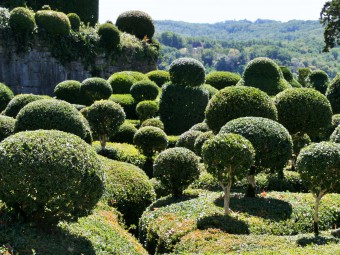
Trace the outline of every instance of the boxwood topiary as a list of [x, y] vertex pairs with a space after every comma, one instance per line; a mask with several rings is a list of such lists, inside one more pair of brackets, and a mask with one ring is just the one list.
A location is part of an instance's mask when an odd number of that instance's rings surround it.
[[170, 75], [168, 71], [160, 70], [155, 70], [147, 73], [146, 75], [150, 80], [154, 82], [160, 87], [162, 87], [162, 85], [170, 81]]
[[205, 142], [206, 141], [214, 137], [214, 135], [212, 131], [209, 131], [202, 133], [195, 139], [194, 146], [194, 152], [199, 156], [201, 156], [202, 148], [202, 147]]
[[159, 93], [159, 87], [153, 82], [149, 80], [143, 80], [133, 84], [130, 89], [130, 93], [137, 103], [138, 102], [146, 100], [155, 100], [157, 97]]
[[310, 75], [308, 77], [309, 83], [308, 81], [307, 87], [315, 89], [323, 94], [325, 94], [326, 91], [330, 83], [329, 77], [326, 72], [325, 72], [321, 70], [314, 70], [316, 71], [312, 71]]
[[70, 21], [66, 14], [65, 13], [49, 10], [40, 10], [42, 11], [37, 11], [35, 15], [35, 20], [37, 24], [38, 28], [41, 32], [45, 32], [52, 35], [67, 35], [70, 33], [71, 27]]
[[46, 226], [55, 224], [60, 220], [67, 220], [77, 218], [89, 214], [102, 195], [104, 188], [102, 181], [102, 167], [94, 151], [83, 141], [77, 136], [63, 132], [54, 130], [39, 130], [35, 131], [22, 132], [9, 137], [0, 143], [0, 173], [1, 177], [0, 194], [1, 199], [18, 214], [22, 216], [25, 220], [35, 222], [40, 226], [44, 224]]
[[121, 105], [123, 107], [124, 111], [126, 114], [126, 118], [129, 119], [137, 119], [138, 117], [136, 113], [136, 103], [134, 99], [131, 95], [132, 94], [114, 94], [110, 96], [109, 100], [110, 100]]
[[138, 117], [141, 121], [141, 122], [147, 119], [154, 117], [156, 117], [159, 110], [159, 107], [157, 102], [156, 101], [146, 100], [138, 103], [136, 107], [136, 112], [138, 116]]
[[112, 142], [122, 143], [126, 143], [133, 144], [133, 138], [136, 132], [137, 132], [137, 128], [134, 125], [126, 123], [123, 123], [114, 134], [110, 136], [109, 140]]
[[340, 114], [340, 74], [338, 74], [332, 81], [326, 92], [326, 96], [329, 101], [331, 104], [333, 111], [334, 114]]
[[180, 136], [176, 144], [176, 147], [183, 147], [195, 152], [195, 144], [196, 138], [202, 134], [202, 132], [194, 130], [189, 130], [180, 135]]
[[77, 110], [70, 104], [64, 101], [52, 99], [44, 99], [36, 101], [30, 103], [21, 109], [17, 116], [17, 120], [15, 126], [15, 132], [30, 130], [36, 130], [40, 129], [51, 130], [51, 129], [58, 130], [75, 134], [85, 140], [86, 134], [86, 127], [82, 119], [81, 113]]
[[222, 126], [226, 124], [229, 121], [236, 118], [249, 116], [269, 118], [270, 119], [277, 120], [277, 111], [275, 106], [270, 97], [264, 92], [256, 88], [239, 86], [235, 86], [231, 87], [228, 87], [220, 91], [210, 100], [205, 112], [206, 122], [211, 130], [218, 132]]
[[89, 78], [84, 80], [81, 84], [80, 91], [81, 93], [85, 98], [88, 104], [92, 104], [94, 101], [104, 99], [108, 99], [112, 94], [112, 89], [109, 83], [105, 80], [101, 78], [95, 77], [93, 78]]
[[296, 79], [295, 80], [291, 71], [288, 67], [284, 66], [280, 66], [280, 68], [283, 74], [284, 79], [294, 88], [301, 88], [302, 86]]
[[100, 44], [105, 48], [109, 50], [113, 50], [113, 49], [117, 48], [120, 43], [120, 32], [117, 27], [112, 24], [108, 23], [103, 23], [105, 24], [100, 25], [98, 29], [98, 34], [100, 37]]
[[339, 126], [335, 129], [330, 138], [330, 141], [337, 143], [340, 143], [340, 125], [337, 125]]
[[203, 132], [206, 132], [211, 131], [209, 127], [206, 122], [200, 122], [202, 123], [198, 123], [194, 125], [189, 129], [192, 130], [199, 131]]
[[127, 11], [122, 13], [121, 13], [118, 17], [116, 21], [116, 26], [117, 26], [119, 30], [129, 33], [136, 36], [136, 37], [140, 39], [144, 39], [146, 37], [145, 36], [150, 39], [153, 37], [155, 31], [155, 27], [154, 26], [153, 21], [150, 15], [144, 12], [140, 11]]
[[163, 130], [164, 130], [164, 125], [162, 121], [160, 119], [156, 118], [152, 118], [148, 119], [142, 122], [141, 127], [151, 126], [159, 128]]
[[57, 84], [57, 85], [54, 90], [54, 94], [55, 94], [57, 99], [63, 100], [68, 102], [72, 104], [79, 104], [86, 103], [83, 101], [85, 101], [82, 95], [80, 90], [81, 84], [79, 81], [73, 80], [67, 80]]
[[200, 87], [203, 89], [207, 90], [209, 94], [209, 99], [211, 99], [213, 95], [214, 96], [217, 92], [218, 93], [219, 90], [208, 84], [204, 84]]
[[213, 71], [215, 72], [210, 72], [206, 77], [206, 83], [214, 87], [219, 90], [229, 86], [233, 86], [237, 84], [241, 78], [242, 77], [238, 74], [225, 71]]
[[79, 16], [77, 15], [79, 14], [74, 13], [71, 13], [67, 14], [67, 16], [70, 22], [71, 28], [72, 30], [77, 32], [77, 30], [78, 32], [80, 27], [81, 21], [81, 20]]
[[14, 118], [1, 115], [0, 116], [0, 141], [4, 140], [7, 137], [13, 134], [14, 134], [15, 120]]
[[124, 72], [120, 72], [112, 74], [109, 78], [108, 81], [112, 88], [113, 94], [129, 94], [130, 92], [131, 86], [136, 82], [137, 82], [135, 78], [129, 73], [131, 72], [122, 71]]
[[169, 71], [170, 77], [171, 82], [174, 84], [184, 86], [191, 86], [193, 87], [202, 85], [205, 81], [205, 69], [201, 62], [195, 59], [191, 58], [180, 58], [175, 60], [171, 63]]
[[180, 136], [170, 136], [172, 135], [168, 136], [168, 148], [172, 148], [176, 147], [176, 144]]
[[177, 147], [168, 149], [160, 153], [156, 158], [154, 162], [154, 177], [160, 180], [162, 184], [167, 190], [171, 190], [172, 195], [175, 197], [181, 196], [184, 189], [188, 187], [193, 181], [199, 177], [199, 165], [198, 158], [195, 153], [189, 150], [189, 149]]
[[10, 13], [9, 24], [14, 33], [19, 34], [28, 34], [32, 33], [35, 27], [34, 13], [30, 10], [24, 7], [18, 7], [13, 9]]
[[1, 112], [5, 109], [9, 102], [13, 99], [14, 95], [11, 89], [4, 84], [2, 83], [0, 83], [0, 112]]

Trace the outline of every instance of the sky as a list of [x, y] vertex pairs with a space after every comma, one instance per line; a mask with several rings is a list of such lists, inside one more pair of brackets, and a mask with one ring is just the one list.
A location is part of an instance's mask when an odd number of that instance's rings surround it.
[[103, 23], [108, 20], [115, 22], [120, 13], [130, 10], [139, 10], [147, 12], [155, 20], [170, 20], [183, 21], [197, 23], [214, 23], [229, 20], [241, 20], [246, 19], [252, 21], [259, 19], [268, 19], [282, 21], [287, 21], [295, 19], [300, 20], [318, 20], [322, 7], [327, 0], [204, 0], [115, 0], [99, 0], [99, 22]]

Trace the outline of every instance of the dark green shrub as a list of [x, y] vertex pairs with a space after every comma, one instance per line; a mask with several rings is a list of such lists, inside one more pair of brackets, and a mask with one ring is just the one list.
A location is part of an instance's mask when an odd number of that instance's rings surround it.
[[294, 89], [289, 89], [280, 93], [275, 97], [274, 102], [278, 111], [278, 121], [288, 129], [291, 134], [294, 134], [298, 132], [306, 133], [310, 136], [318, 132], [322, 128], [326, 128], [331, 125], [332, 111], [331, 106], [326, 97], [316, 90], [307, 88], [298, 88]]
[[204, 67], [201, 62], [195, 59], [191, 58], [180, 58], [175, 60], [171, 63], [169, 71], [171, 83], [182, 86], [191, 86], [193, 87], [202, 85], [205, 81], [205, 71]]
[[68, 17], [70, 22], [71, 28], [74, 31], [79, 31], [80, 26], [81, 22], [81, 20], [79, 16], [77, 15], [79, 14], [74, 13], [70, 13], [66, 15], [68, 16], [66, 17]]
[[180, 136], [168, 136], [168, 148], [172, 148], [176, 147], [176, 144]]
[[312, 71], [308, 68], [299, 68], [298, 71], [298, 82], [304, 87], [306, 87], [308, 84], [308, 78]]
[[317, 236], [319, 233], [318, 220], [319, 222], [318, 211], [319, 203], [324, 195], [333, 191], [340, 183], [340, 144], [328, 142], [323, 142], [310, 145], [303, 149], [301, 151], [298, 157], [296, 167], [306, 185], [312, 193], [315, 199], [314, 226], [314, 232]]
[[233, 86], [237, 84], [241, 78], [242, 77], [238, 74], [225, 71], [216, 71], [209, 73], [206, 77], [206, 83], [214, 87], [219, 90], [229, 86]]
[[108, 23], [103, 23], [105, 24], [100, 25], [98, 29], [98, 34], [100, 37], [100, 44], [105, 48], [109, 50], [115, 49], [120, 43], [120, 32], [117, 27], [112, 24]]
[[94, 101], [104, 99], [108, 99], [112, 94], [112, 89], [109, 83], [105, 80], [101, 78], [95, 77], [93, 78], [89, 78], [84, 80], [81, 84], [80, 90], [81, 94], [85, 97], [85, 100], [89, 103], [87, 104], [92, 104]]
[[164, 124], [165, 128], [165, 133], [173, 135], [178, 135], [190, 129], [194, 125], [203, 121], [204, 119], [204, 111], [208, 103], [209, 97], [207, 91], [199, 87], [194, 87], [177, 85], [170, 83], [163, 86], [162, 92], [159, 104], [159, 112], [160, 118]]
[[14, 95], [11, 89], [4, 84], [2, 83], [0, 83], [0, 112], [1, 112], [5, 109], [9, 102], [13, 99]]
[[328, 87], [330, 83], [329, 77], [326, 72], [325, 72], [321, 70], [315, 70], [310, 73], [308, 77], [309, 83], [308, 81], [307, 87], [315, 89], [323, 94], [325, 94]]
[[68, 102], [72, 104], [80, 104], [84, 103], [84, 99], [80, 91], [81, 84], [79, 81], [73, 80], [67, 80], [60, 83], [56, 86], [54, 90], [54, 94], [55, 94], [57, 99], [63, 100]]
[[49, 130], [53, 129], [75, 134], [85, 140], [86, 134], [86, 128], [82, 119], [81, 113], [77, 110], [70, 104], [64, 101], [52, 99], [44, 99], [36, 101], [30, 103], [21, 109], [17, 116], [17, 120], [15, 126], [15, 132], [30, 130], [35, 130], [42, 129]]
[[14, 33], [19, 34], [28, 34], [32, 33], [35, 27], [34, 13], [30, 10], [26, 8], [22, 7], [17, 7], [10, 12], [9, 24]]
[[269, 118], [270, 119], [277, 120], [277, 111], [275, 106], [270, 97], [264, 92], [256, 88], [240, 86], [235, 86], [231, 87], [228, 87], [220, 91], [210, 100], [205, 112], [206, 121], [210, 129], [217, 133], [223, 125], [224, 125], [229, 121], [236, 118], [249, 116]]
[[208, 132], [201, 133], [196, 139], [194, 143], [194, 152], [199, 156], [201, 156], [202, 148], [202, 147], [205, 142], [206, 141], [214, 137], [214, 135], [212, 131], [208, 131]]
[[293, 147], [293, 153], [297, 156], [302, 148], [303, 148], [311, 144], [311, 140], [309, 136], [308, 135], [304, 133], [305, 134], [299, 133], [295, 133], [297, 134], [292, 135]]
[[181, 196], [185, 188], [196, 179], [198, 178], [199, 174], [199, 168], [197, 155], [188, 149], [179, 147], [175, 148], [168, 149], [160, 153], [156, 158], [154, 162], [154, 177], [160, 180], [162, 184], [167, 190], [171, 190], [172, 195], [175, 197]]
[[156, 117], [159, 110], [159, 107], [157, 102], [156, 101], [146, 100], [138, 103], [136, 107], [136, 112], [138, 116], [138, 117], [141, 121], [141, 122], [147, 119], [154, 117]]
[[332, 107], [334, 115], [335, 114], [340, 114], [340, 74], [336, 76], [332, 81], [326, 92], [326, 96], [330, 103]]
[[280, 68], [283, 74], [284, 79], [294, 88], [300, 88], [302, 87], [300, 83], [295, 79], [294, 79], [293, 75], [291, 71], [288, 67], [282, 66], [280, 66]]
[[126, 143], [133, 144], [133, 138], [136, 132], [137, 132], [137, 128], [133, 125], [131, 124], [123, 123], [113, 135], [111, 135], [109, 140], [112, 142], [122, 143]]
[[108, 81], [112, 88], [113, 94], [129, 94], [130, 92], [131, 86], [136, 82], [137, 82], [135, 78], [131, 75], [131, 72], [123, 71], [124, 72], [120, 72], [112, 74], [109, 78]]
[[189, 129], [192, 130], [199, 131], [203, 132], [207, 132], [212, 130], [209, 129], [209, 127], [206, 122], [201, 122], [203, 123], [198, 123], [194, 125]]
[[183, 147], [195, 152], [195, 144], [196, 138], [202, 134], [202, 132], [193, 130], [189, 130], [180, 135], [180, 136], [176, 144], [176, 147]]
[[67, 35], [69, 34], [71, 29], [71, 25], [69, 19], [65, 13], [49, 10], [40, 10], [42, 11], [37, 11], [35, 15], [35, 20], [39, 30], [42, 32], [45, 32], [52, 35]]
[[38, 95], [28, 94], [20, 94], [18, 95], [17, 95], [9, 102], [7, 106], [3, 112], [4, 115], [9, 116], [15, 118], [21, 109], [29, 103], [35, 101], [45, 99], [46, 97]]
[[340, 126], [340, 114], [334, 114], [332, 117], [332, 127], [336, 128], [339, 124]]
[[118, 130], [119, 126], [123, 124], [125, 120], [125, 114], [123, 108], [118, 104], [108, 100], [100, 100], [92, 104], [87, 110], [86, 117], [89, 122], [92, 131], [94, 136], [100, 140], [102, 148], [102, 150], [105, 150], [106, 143], [113, 134]]
[[140, 168], [128, 163], [110, 160], [108, 159], [100, 158], [104, 165], [105, 179], [105, 190], [103, 198], [107, 201], [108, 205], [116, 208], [122, 213], [126, 223], [129, 225], [133, 224], [137, 225], [140, 217], [145, 209], [155, 200], [156, 194], [150, 181], [144, 172]]
[[100, 198], [103, 192], [104, 188], [102, 181], [102, 168], [94, 150], [77, 136], [54, 130], [40, 130], [34, 131], [22, 132], [9, 137], [0, 143], [0, 171], [1, 175], [0, 198], [18, 214], [28, 221], [36, 222], [40, 227], [43, 223], [47, 225], [55, 224], [60, 220], [66, 220], [80, 217], [89, 214]]
[[87, 143], [91, 145], [93, 141], [92, 131], [91, 130], [90, 125], [86, 118], [82, 115], [81, 115], [83, 123], [85, 127], [85, 135], [84, 139]]
[[143, 73], [136, 71], [125, 71], [126, 73], [134, 78], [136, 82], [144, 80], [147, 80], [148, 79], [147, 76]]
[[208, 84], [204, 84], [200, 87], [203, 89], [207, 90], [209, 94], [209, 99], [211, 99], [213, 95], [214, 96], [217, 92], [218, 93], [219, 90]]
[[339, 126], [335, 129], [330, 138], [330, 141], [337, 143], [340, 143], [340, 125], [337, 125]]
[[14, 118], [1, 115], [0, 116], [0, 142], [9, 136], [13, 134], [14, 134], [15, 123], [15, 119]]
[[159, 89], [157, 85], [153, 82], [149, 80], [143, 80], [133, 84], [133, 86], [131, 86], [130, 93], [137, 103], [138, 102], [146, 100], [155, 100], [157, 97], [159, 93]]
[[162, 70], [155, 70], [147, 73], [146, 75], [148, 78], [149, 79], [157, 84], [157, 86], [161, 87], [166, 83], [170, 81], [170, 76], [169, 72]]
[[131, 94], [114, 94], [110, 96], [109, 100], [110, 100], [121, 105], [123, 107], [124, 111], [126, 114], [126, 118], [129, 119], [136, 119], [138, 118], [136, 112], [136, 103]]
[[151, 16], [144, 12], [140, 11], [127, 11], [122, 13], [121, 13], [118, 17], [116, 21], [116, 26], [117, 26], [119, 30], [129, 33], [136, 36], [136, 37], [140, 39], [144, 39], [146, 37], [150, 39], [154, 36], [155, 28]]
[[150, 181], [154, 189], [156, 194], [156, 198], [159, 199], [157, 198], [168, 196], [170, 193], [162, 184], [158, 179], [154, 178], [153, 178], [151, 179], [150, 180]]
[[160, 119], [156, 118], [152, 118], [148, 119], [142, 122], [141, 127], [151, 126], [159, 128], [163, 130], [164, 130], [164, 125], [162, 121]]
[[268, 58], [264, 58], [260, 57], [262, 58], [257, 58], [249, 62], [245, 68], [243, 75], [242, 85], [258, 88], [266, 93], [271, 96], [275, 95], [280, 92], [286, 89], [291, 87], [288, 82], [284, 78], [282, 72], [279, 66], [272, 60]]

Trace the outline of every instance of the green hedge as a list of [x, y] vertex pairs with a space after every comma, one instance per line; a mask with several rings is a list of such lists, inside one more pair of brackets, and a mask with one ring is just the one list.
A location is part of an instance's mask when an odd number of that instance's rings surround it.
[[202, 63], [195, 59], [191, 58], [180, 58], [175, 60], [171, 63], [169, 71], [171, 83], [182, 86], [191, 86], [193, 87], [202, 85], [205, 81], [205, 69]]
[[2, 83], [0, 83], [0, 113], [5, 109], [9, 102], [13, 99], [14, 95], [11, 89], [4, 84]]
[[238, 74], [224, 71], [213, 71], [215, 72], [210, 72], [206, 77], [206, 83], [214, 87], [219, 90], [229, 86], [233, 86], [237, 84], [241, 78], [242, 77]]
[[162, 70], [155, 70], [147, 73], [146, 75], [150, 80], [154, 82], [160, 87], [166, 83], [170, 81], [170, 76], [169, 72]]
[[110, 100], [121, 105], [123, 108], [127, 118], [130, 119], [136, 119], [138, 118], [135, 110], [136, 108], [137, 103], [136, 102], [132, 96], [131, 94], [112, 94], [108, 100]]
[[55, 94], [57, 99], [63, 100], [68, 102], [72, 104], [82, 104], [86, 103], [82, 95], [80, 90], [81, 84], [79, 81], [73, 80], [67, 80], [57, 84], [57, 85], [54, 90], [54, 94]]
[[65, 13], [53, 11], [51, 10], [42, 10], [35, 13], [35, 20], [37, 24], [38, 28], [41, 32], [45, 32], [52, 35], [67, 35], [69, 34], [71, 29], [71, 25], [69, 19]]
[[15, 122], [16, 121], [14, 118], [1, 115], [0, 116], [0, 142], [7, 137], [13, 134], [14, 134]]
[[337, 75], [332, 81], [328, 88], [326, 92], [327, 99], [330, 101], [332, 108], [334, 114], [340, 114], [340, 75]]
[[24, 7], [17, 7], [10, 12], [9, 24], [14, 33], [18, 35], [27, 35], [33, 32], [34, 29], [36, 24], [34, 18], [34, 13], [30, 10]]

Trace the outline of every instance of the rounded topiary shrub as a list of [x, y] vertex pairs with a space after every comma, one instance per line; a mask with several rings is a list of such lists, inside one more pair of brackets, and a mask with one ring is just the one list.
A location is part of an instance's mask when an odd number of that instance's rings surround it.
[[30, 103], [21, 109], [17, 116], [17, 119], [15, 127], [15, 132], [30, 130], [35, 130], [42, 129], [49, 130], [53, 129], [75, 134], [76, 135], [84, 139], [85, 139], [86, 135], [86, 128], [84, 122], [83, 122], [81, 113], [77, 110], [70, 104], [64, 101], [52, 99], [44, 99], [36, 101]]
[[192, 130], [199, 131], [203, 132], [206, 132], [211, 131], [209, 127], [206, 122], [201, 122], [203, 123], [198, 123], [194, 125], [189, 129]]
[[205, 69], [202, 63], [195, 59], [191, 58], [180, 58], [175, 60], [171, 63], [169, 71], [170, 77], [171, 82], [174, 84], [184, 86], [191, 86], [193, 87], [202, 85], [205, 81]]
[[35, 20], [37, 24], [39, 31], [54, 35], [67, 35], [70, 33], [71, 27], [70, 21], [66, 14], [65, 13], [49, 10], [42, 10], [35, 13]]
[[4, 139], [13, 134], [14, 134], [15, 123], [15, 119], [14, 118], [1, 115], [0, 116], [0, 141], [4, 140]]
[[170, 81], [170, 76], [169, 72], [162, 70], [155, 70], [147, 73], [146, 75], [150, 80], [154, 82], [160, 87], [166, 83]]
[[159, 110], [159, 107], [157, 102], [156, 101], [146, 100], [138, 103], [136, 107], [136, 112], [138, 116], [138, 118], [142, 121], [154, 117], [156, 117]]
[[207, 90], [209, 94], [209, 99], [211, 99], [213, 95], [214, 96], [217, 92], [218, 93], [219, 90], [208, 84], [204, 84], [200, 87], [203, 89]]
[[59, 220], [69, 220], [89, 214], [100, 198], [103, 192], [104, 188], [102, 181], [102, 167], [93, 149], [77, 136], [63, 132], [54, 130], [39, 130], [18, 133], [7, 138], [0, 143], [0, 173], [1, 177], [0, 194], [0, 199], [26, 220], [35, 222], [40, 226], [43, 224], [49, 225], [58, 223]]
[[103, 23], [105, 24], [100, 25], [98, 29], [98, 34], [100, 37], [100, 42], [103, 47], [110, 50], [117, 48], [117, 47], [120, 43], [120, 32], [117, 27], [112, 24], [108, 23]]
[[195, 153], [189, 150], [189, 149], [177, 147], [168, 149], [160, 153], [156, 158], [154, 162], [154, 177], [160, 180], [165, 189], [171, 191], [171, 194], [175, 197], [181, 196], [184, 190], [195, 180], [199, 177], [199, 162], [198, 158]]
[[275, 97], [274, 102], [278, 111], [278, 121], [286, 127], [292, 135], [298, 132], [306, 133], [310, 136], [318, 132], [322, 128], [326, 128], [331, 126], [332, 111], [331, 106], [326, 97], [316, 90], [308, 88], [297, 88], [286, 90], [280, 93]]
[[123, 107], [124, 111], [126, 114], [126, 118], [129, 119], [137, 119], [138, 117], [136, 113], [136, 103], [134, 99], [131, 95], [132, 94], [114, 94], [110, 96], [109, 100], [119, 104]]
[[12, 91], [9, 87], [2, 83], [0, 83], [0, 112], [1, 112], [5, 109], [9, 102], [13, 99], [14, 95]]
[[315, 89], [323, 94], [325, 94], [326, 91], [330, 83], [329, 77], [326, 72], [325, 72], [321, 70], [314, 70], [316, 71], [312, 71], [310, 75], [308, 77], [309, 81], [307, 87]]
[[337, 125], [339, 126], [335, 129], [330, 138], [330, 141], [337, 143], [340, 143], [340, 125]]
[[131, 124], [123, 123], [113, 135], [111, 135], [109, 140], [112, 142], [122, 143], [126, 143], [133, 144], [133, 138], [136, 132], [137, 132], [137, 128], [133, 125]]
[[142, 122], [141, 127], [151, 126], [159, 128], [163, 130], [164, 130], [164, 125], [162, 121], [160, 119], [156, 118], [152, 118], [148, 119]]
[[14, 33], [19, 34], [27, 34], [32, 33], [35, 27], [34, 13], [30, 10], [24, 7], [18, 7], [13, 9], [10, 13], [9, 24]]
[[307, 134], [303, 133], [297, 133], [292, 135], [293, 145], [293, 153], [296, 155], [298, 155], [302, 148], [303, 148], [307, 146], [312, 142], [310, 138]]
[[229, 121], [236, 118], [249, 116], [260, 117], [277, 120], [277, 111], [275, 106], [270, 97], [264, 92], [256, 88], [240, 86], [234, 86], [232, 87], [228, 87], [219, 91], [216, 95], [211, 98], [205, 112], [206, 122], [211, 130], [218, 132], [223, 125], [225, 125]]
[[176, 147], [183, 147], [189, 149], [194, 152], [195, 152], [195, 142], [198, 136], [199, 136], [203, 133], [202, 132], [193, 130], [189, 130], [180, 135], [180, 136], [177, 142], [176, 143]]
[[295, 80], [291, 71], [288, 67], [284, 66], [280, 66], [280, 68], [283, 74], [284, 79], [294, 88], [301, 88], [302, 86], [296, 79]]
[[340, 74], [333, 79], [326, 92], [326, 96], [329, 101], [331, 104], [333, 111], [334, 114], [340, 114]]
[[266, 93], [271, 96], [275, 95], [280, 92], [286, 89], [291, 87], [288, 82], [284, 78], [282, 72], [280, 68], [272, 59], [266, 58], [260, 57], [262, 58], [257, 58], [249, 62], [245, 68], [242, 78], [243, 78], [241, 84], [247, 86], [258, 88]]
[[109, 78], [108, 81], [112, 88], [113, 94], [129, 94], [130, 92], [131, 87], [136, 81], [136, 79], [128, 72], [122, 71], [124, 72], [120, 72], [112, 74]]
[[155, 100], [157, 97], [159, 93], [159, 87], [153, 82], [149, 80], [144, 80], [134, 83], [130, 90], [130, 93], [137, 103], [138, 102], [146, 100]]
[[35, 95], [31, 94], [21, 94], [17, 95], [9, 102], [7, 106], [3, 112], [4, 115], [9, 116], [15, 118], [20, 110], [29, 103], [35, 101], [39, 100], [46, 99], [46, 96]]
[[219, 90], [220, 90], [226, 87], [233, 86], [237, 84], [241, 78], [242, 77], [238, 74], [225, 71], [216, 71], [209, 73], [206, 77], [206, 83], [214, 87]]
[[89, 78], [84, 80], [81, 84], [80, 90], [82, 95], [86, 98], [84, 99], [89, 103], [87, 104], [92, 104], [94, 101], [104, 99], [108, 99], [112, 94], [112, 89], [109, 83], [104, 79], [96, 77], [92, 78]]
[[205, 142], [210, 139], [214, 137], [214, 135], [212, 131], [208, 131], [208, 132], [201, 133], [195, 140], [194, 145], [194, 150], [197, 155], [201, 156], [202, 151], [202, 147]]
[[56, 86], [54, 90], [54, 94], [55, 94], [57, 99], [63, 100], [68, 102], [72, 104], [80, 104], [84, 103], [84, 100], [80, 91], [81, 84], [79, 81], [73, 80], [67, 80], [60, 83]]
[[79, 16], [75, 13], [71, 13], [67, 14], [67, 16], [70, 22], [71, 28], [74, 31], [79, 31], [80, 26], [81, 22], [81, 20]]
[[121, 13], [118, 17], [116, 21], [116, 26], [117, 26], [119, 30], [129, 33], [136, 36], [136, 37], [140, 39], [144, 39], [146, 37], [150, 39], [153, 37], [155, 31], [155, 27], [154, 26], [153, 21], [150, 15], [144, 12], [140, 11], [128, 11]]

